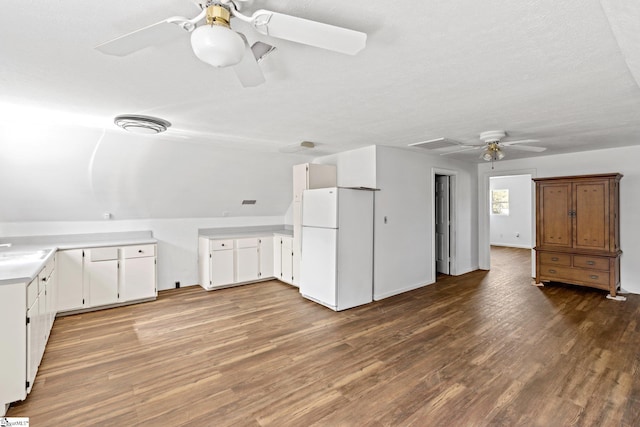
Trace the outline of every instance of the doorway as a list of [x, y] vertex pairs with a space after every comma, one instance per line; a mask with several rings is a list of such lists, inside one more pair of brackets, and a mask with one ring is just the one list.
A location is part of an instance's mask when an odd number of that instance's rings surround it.
[[[523, 170], [500, 171], [490, 171], [481, 175], [478, 183], [479, 209], [479, 269], [490, 270], [491, 266], [491, 245], [497, 243], [501, 246], [520, 248], [530, 248], [532, 276], [535, 276], [535, 252], [532, 248], [535, 244], [535, 193], [532, 179], [537, 176], [536, 169], [521, 169]], [[509, 201], [517, 203], [509, 205], [509, 216], [515, 220], [521, 219], [522, 214], [517, 210], [525, 206], [529, 205], [529, 220], [511, 228], [496, 227], [492, 222], [492, 214], [493, 208], [492, 189], [507, 189], [492, 186], [492, 178], [509, 176], [524, 179], [529, 185], [509, 192]], [[527, 197], [529, 202], [528, 204], [522, 200], [522, 196]], [[512, 209], [516, 208], [515, 215]], [[511, 196], [516, 196], [515, 200]]]
[[456, 196], [456, 171], [434, 168], [432, 171], [432, 181], [433, 219], [432, 223], [433, 249], [433, 268], [434, 274], [433, 281], [436, 282], [439, 275], [456, 275], [456, 242], [455, 238], [456, 232]]
[[446, 175], [435, 175], [435, 237], [436, 249], [435, 253], [436, 265], [436, 275], [441, 274], [450, 275], [450, 189], [450, 178]]

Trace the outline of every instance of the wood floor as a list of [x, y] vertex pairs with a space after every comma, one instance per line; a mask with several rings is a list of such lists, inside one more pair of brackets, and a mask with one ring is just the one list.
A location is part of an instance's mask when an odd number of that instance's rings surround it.
[[337, 313], [301, 298], [296, 288], [274, 281], [211, 292], [194, 287], [162, 292], [155, 302], [57, 319], [31, 396], [10, 408], [8, 416], [29, 416], [32, 426], [229, 426], [487, 426], [640, 426], [640, 295], [630, 295], [626, 303], [607, 300], [603, 291], [557, 284], [540, 288], [530, 285], [530, 250], [495, 248], [491, 272], [477, 271], [460, 277], [441, 277], [436, 284], [359, 308]]

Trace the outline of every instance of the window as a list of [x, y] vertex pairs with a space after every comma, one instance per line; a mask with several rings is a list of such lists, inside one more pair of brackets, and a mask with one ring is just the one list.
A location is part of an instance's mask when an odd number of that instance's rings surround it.
[[503, 189], [499, 190], [491, 190], [491, 215], [509, 215], [509, 189]]

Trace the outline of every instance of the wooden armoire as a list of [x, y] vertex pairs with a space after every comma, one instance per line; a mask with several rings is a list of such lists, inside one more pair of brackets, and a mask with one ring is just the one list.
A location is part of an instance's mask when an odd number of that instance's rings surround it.
[[605, 174], [544, 178], [534, 178], [536, 186], [536, 276], [536, 283], [551, 281], [587, 286], [608, 290], [611, 296], [615, 298], [620, 279], [620, 254], [619, 199], [619, 185], [622, 175], [617, 173]]

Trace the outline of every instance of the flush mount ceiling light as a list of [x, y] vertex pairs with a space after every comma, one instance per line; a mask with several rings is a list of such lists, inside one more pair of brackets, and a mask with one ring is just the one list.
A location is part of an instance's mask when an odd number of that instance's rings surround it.
[[162, 119], [154, 117], [141, 115], [119, 115], [114, 118], [114, 123], [125, 130], [133, 133], [142, 134], [157, 134], [166, 131], [171, 125], [171, 123]]

